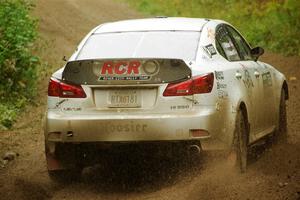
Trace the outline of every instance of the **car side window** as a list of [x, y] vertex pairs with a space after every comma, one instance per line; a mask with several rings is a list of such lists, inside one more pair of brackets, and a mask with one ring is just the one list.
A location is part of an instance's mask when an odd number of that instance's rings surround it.
[[[239, 61], [240, 59], [240, 57], [232, 39], [227, 30], [227, 29], [222, 26], [218, 28], [217, 27], [216, 36], [216, 42], [217, 50], [218, 50], [220, 54], [228, 60], [231, 61]], [[220, 50], [222, 49], [223, 51], [223, 52]], [[218, 48], [222, 48], [221, 49], [218, 49]], [[224, 55], [225, 53], [225, 57]]]
[[250, 60], [254, 59], [252, 57], [250, 48], [243, 38], [236, 30], [229, 26], [226, 26], [234, 41], [237, 47], [237, 49], [239, 52], [240, 56], [242, 60]]
[[228, 59], [226, 56], [226, 55], [220, 44], [218, 40], [216, 40], [216, 46], [217, 50], [224, 58]]

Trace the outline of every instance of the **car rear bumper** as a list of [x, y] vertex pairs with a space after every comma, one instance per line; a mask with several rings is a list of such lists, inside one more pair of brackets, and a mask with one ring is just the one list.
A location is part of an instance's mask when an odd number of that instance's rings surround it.
[[[76, 114], [69, 115], [54, 111], [49, 110], [46, 117], [45, 135], [46, 141], [53, 142], [119, 142], [142, 141], [162, 141], [185, 140], [206, 139], [211, 137], [213, 133], [217, 131], [215, 124], [219, 115], [213, 107], [200, 111], [194, 111], [178, 114], [108, 114], [86, 115]], [[194, 136], [191, 131], [200, 129], [207, 134]]]

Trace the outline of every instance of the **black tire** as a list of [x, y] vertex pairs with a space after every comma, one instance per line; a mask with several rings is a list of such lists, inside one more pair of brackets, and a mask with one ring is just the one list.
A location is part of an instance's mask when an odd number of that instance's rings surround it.
[[236, 156], [236, 159], [235, 164], [238, 171], [242, 173], [246, 172], [247, 167], [248, 151], [248, 134], [247, 121], [242, 111], [240, 109], [237, 114], [236, 119], [234, 135], [233, 150]]
[[287, 141], [287, 122], [286, 105], [286, 95], [284, 90], [281, 91], [281, 96], [280, 100], [279, 109], [278, 126], [276, 130], [273, 135], [273, 143], [277, 144], [278, 143], [286, 143]]

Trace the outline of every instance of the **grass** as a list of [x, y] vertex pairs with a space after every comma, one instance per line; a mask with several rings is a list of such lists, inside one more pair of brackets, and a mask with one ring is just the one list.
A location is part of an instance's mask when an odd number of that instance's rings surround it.
[[32, 100], [36, 93], [37, 73], [37, 68], [39, 65], [39, 58], [33, 55], [34, 44], [38, 34], [37, 29], [37, 20], [30, 16], [30, 11], [33, 7], [30, 1], [24, 0], [0, 0], [0, 129], [10, 128], [18, 115], [27, 102]]

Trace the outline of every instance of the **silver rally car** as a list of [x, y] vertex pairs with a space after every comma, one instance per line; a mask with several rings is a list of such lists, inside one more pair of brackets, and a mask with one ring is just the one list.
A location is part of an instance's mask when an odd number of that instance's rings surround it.
[[135, 145], [152, 143], [167, 144], [182, 144], [195, 149], [223, 149], [234, 154], [240, 170], [245, 171], [247, 163], [247, 152], [250, 146], [260, 139], [271, 136], [277, 140], [286, 137], [286, 101], [288, 97], [288, 87], [284, 75], [268, 64], [258, 61], [258, 57], [264, 53], [261, 47], [251, 48], [245, 39], [232, 25], [220, 20], [163, 17], [165, 18], [156, 18], [121, 21], [103, 24], [93, 29], [82, 41], [65, 66], [54, 73], [50, 79], [48, 91], [48, 107], [45, 126], [45, 141], [47, 165], [50, 175], [54, 175], [71, 172], [87, 158], [90, 147], [104, 147], [125, 144]]

